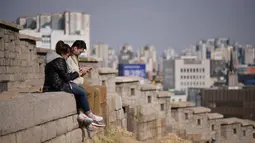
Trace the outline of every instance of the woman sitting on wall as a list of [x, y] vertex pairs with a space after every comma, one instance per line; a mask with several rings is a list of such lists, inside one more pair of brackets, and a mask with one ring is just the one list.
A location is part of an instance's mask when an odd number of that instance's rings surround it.
[[105, 126], [97, 123], [103, 120], [103, 118], [99, 116], [93, 114], [90, 109], [88, 101], [87, 96], [83, 88], [80, 87], [76, 84], [71, 81], [78, 77], [83, 73], [74, 72], [68, 73], [66, 59], [69, 57], [71, 49], [69, 45], [65, 44], [63, 41], [59, 41], [56, 46], [56, 52], [53, 52], [47, 53], [46, 58], [45, 75], [45, 79], [44, 83], [43, 92], [66, 91], [64, 92], [72, 93], [74, 94], [76, 101], [77, 109], [79, 110], [81, 109], [84, 113], [80, 112], [78, 118], [79, 121], [86, 124], [87, 125], [91, 124], [95, 126]]

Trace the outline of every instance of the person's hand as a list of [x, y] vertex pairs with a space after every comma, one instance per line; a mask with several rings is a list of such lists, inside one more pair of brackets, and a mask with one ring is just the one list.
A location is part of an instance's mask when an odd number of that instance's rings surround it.
[[84, 75], [91, 71], [92, 69], [92, 67], [82, 67], [84, 68], [80, 68], [80, 72]]
[[80, 68], [80, 72], [83, 74], [85, 74], [87, 72], [87, 68], [83, 67], [84, 68]]

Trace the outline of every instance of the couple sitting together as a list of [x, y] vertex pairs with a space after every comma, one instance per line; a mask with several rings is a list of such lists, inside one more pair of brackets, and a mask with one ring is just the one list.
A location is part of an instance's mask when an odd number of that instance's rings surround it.
[[[82, 86], [84, 84], [84, 80], [83, 76], [91, 71], [93, 69], [90, 67], [79, 68], [78, 57], [86, 48], [86, 43], [81, 40], [76, 40], [71, 47], [62, 41], [57, 42], [55, 52], [47, 53], [46, 58], [45, 75], [45, 79], [43, 88], [43, 92], [51, 92], [62, 91], [70, 93], [74, 95], [76, 102], [77, 109], [78, 115], [78, 121], [84, 125], [88, 126], [89, 125], [100, 127], [105, 125], [101, 123], [103, 121], [103, 117], [94, 114], [91, 110], [89, 103], [87, 94]], [[96, 104], [100, 104], [100, 101], [96, 101]]]

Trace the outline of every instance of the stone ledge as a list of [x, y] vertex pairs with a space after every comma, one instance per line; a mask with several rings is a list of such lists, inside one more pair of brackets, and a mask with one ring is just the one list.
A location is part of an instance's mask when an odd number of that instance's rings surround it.
[[116, 74], [119, 72], [115, 69], [111, 68], [99, 68], [98, 70], [99, 74]]
[[248, 125], [253, 125], [255, 129], [255, 121], [250, 120], [246, 119], [242, 119], [242, 121], [246, 123]]
[[98, 63], [99, 61], [97, 58], [93, 57], [79, 57], [79, 62], [87, 62]]
[[157, 87], [155, 85], [151, 84], [145, 84], [141, 85], [141, 91], [156, 91], [157, 89]]
[[35, 37], [28, 35], [23, 34], [19, 34], [19, 39], [22, 40], [27, 40], [36, 41], [40, 41], [41, 39], [42, 38], [36, 37]]
[[2, 25], [6, 27], [11, 28], [18, 31], [19, 30], [23, 29], [23, 27], [14, 23], [0, 20], [0, 25]]
[[117, 84], [122, 83], [126, 83], [139, 82], [140, 80], [140, 78], [139, 77], [131, 76], [124, 76], [126, 77], [122, 76], [119, 76], [115, 78], [115, 81]]
[[245, 120], [234, 117], [230, 118], [221, 119], [220, 124], [223, 125], [239, 124], [241, 124], [243, 126], [251, 126], [255, 127], [255, 122], [250, 120]]
[[1, 119], [0, 126], [0, 136], [19, 131], [25, 129], [47, 122], [71, 115], [76, 114], [76, 106], [74, 98], [71, 94], [66, 93], [62, 92], [50, 92], [46, 93], [32, 93], [20, 94], [11, 99], [4, 100], [0, 100], [0, 110], [1, 108], [0, 115]]
[[189, 107], [191, 108], [187, 108], [185, 109], [193, 111], [194, 114], [205, 113], [211, 112], [211, 109], [210, 108], [202, 107]]
[[222, 125], [226, 125], [237, 124], [241, 124], [241, 119], [233, 117], [234, 118], [225, 118], [220, 120], [220, 124]]
[[40, 54], [47, 54], [48, 52], [52, 52], [54, 50], [44, 48], [36, 47], [36, 52]]
[[224, 117], [222, 114], [216, 113], [208, 113], [208, 115], [207, 115], [209, 120], [218, 119], [220, 119]]
[[167, 91], [160, 91], [157, 96], [159, 98], [170, 98], [171, 97], [171, 93]]
[[183, 108], [196, 106], [193, 104], [195, 103], [184, 101], [180, 102], [175, 102], [171, 103], [171, 107], [174, 108]]

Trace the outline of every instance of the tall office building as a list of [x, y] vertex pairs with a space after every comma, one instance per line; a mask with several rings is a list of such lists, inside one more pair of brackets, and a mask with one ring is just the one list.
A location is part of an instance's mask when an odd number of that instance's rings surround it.
[[126, 44], [120, 48], [118, 56], [118, 60], [119, 64], [131, 64], [135, 62], [135, 57], [132, 46], [128, 44]]
[[116, 54], [114, 49], [113, 48], [109, 48], [108, 51], [108, 67], [112, 68], [117, 69], [118, 65], [118, 58]]
[[21, 32], [20, 33], [29, 35], [37, 37], [39, 37], [43, 40], [36, 42], [37, 47], [45, 48], [50, 49], [55, 49], [55, 44], [56, 44], [58, 40], [62, 40], [68, 44], [71, 45], [76, 40], [82, 40], [86, 42], [87, 46], [87, 53], [83, 53], [89, 56], [90, 50], [90, 17], [89, 15], [82, 12], [67, 12], [69, 11], [61, 13], [45, 14], [40, 14], [34, 17], [21, 17], [16, 20], [16, 23], [24, 27], [24, 29], [19, 31]]
[[140, 55], [139, 55], [141, 59], [142, 57], [143, 62], [146, 64], [146, 68], [147, 72], [155, 72], [153, 71], [157, 70], [157, 57], [155, 47], [151, 45], [147, 45], [141, 48], [140, 49], [140, 53], [139, 51]]
[[250, 45], [246, 45], [244, 48], [244, 61], [246, 65], [250, 65], [248, 64], [254, 65], [255, 63], [255, 47], [254, 47]]
[[[224, 60], [228, 61], [230, 60], [229, 55], [230, 55], [229, 53], [231, 49], [232, 48], [233, 48], [230, 42], [229, 38], [210, 38], [212, 39], [202, 40], [198, 41], [195, 47], [191, 50], [189, 50], [189, 55], [193, 55], [198, 57], [198, 59], [203, 59], [220, 60]], [[196, 50], [193, 50], [194, 49]]]
[[108, 67], [108, 57], [109, 51], [108, 53], [109, 49], [109, 46], [106, 44], [96, 44], [92, 46], [92, 50], [90, 51], [92, 51], [91, 55], [96, 57], [100, 59], [101, 61], [102, 67]]
[[163, 53], [163, 59], [167, 60], [176, 58], [178, 55], [173, 48], [168, 48], [164, 50]]
[[177, 59], [167, 60], [165, 60], [163, 64], [164, 68], [163, 69], [163, 85], [164, 90], [174, 89], [177, 90], [187, 91], [188, 88], [207, 88], [211, 86], [212, 85], [212, 81], [210, 77], [210, 60], [204, 59], [206, 60], [198, 60], [196, 57], [192, 56], [183, 56]]

